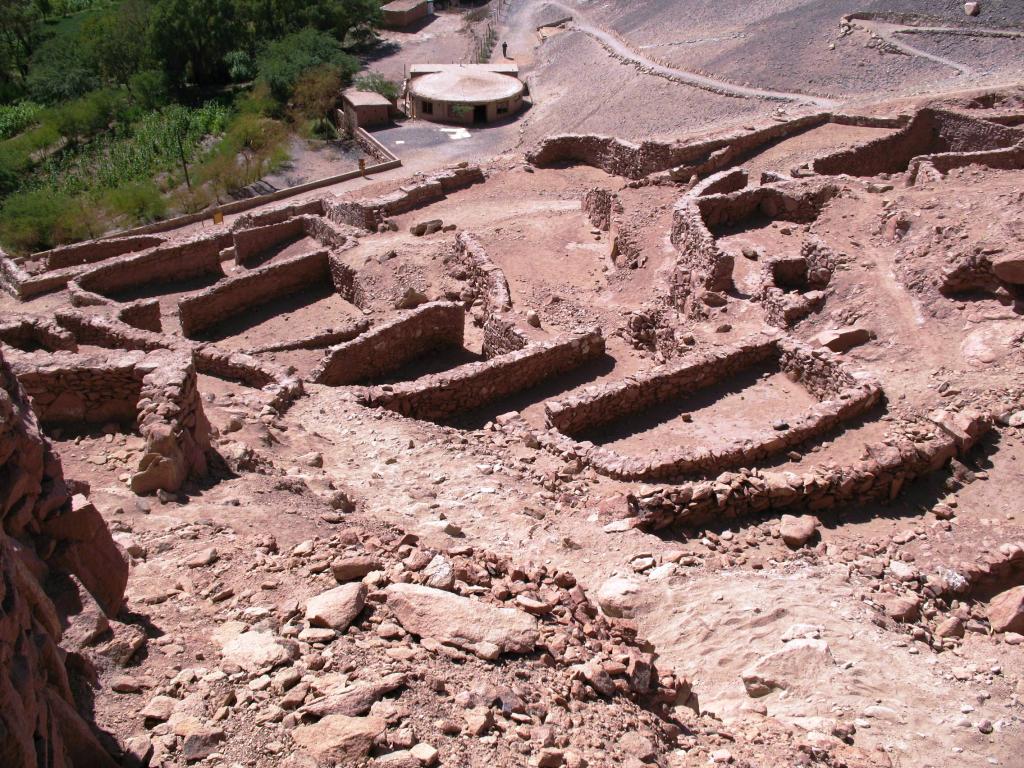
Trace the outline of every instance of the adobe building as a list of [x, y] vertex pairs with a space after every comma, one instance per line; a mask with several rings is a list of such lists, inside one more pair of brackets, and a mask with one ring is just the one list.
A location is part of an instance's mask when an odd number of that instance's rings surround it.
[[371, 127], [389, 123], [392, 106], [391, 101], [376, 92], [359, 90], [354, 88], [349, 88], [342, 92], [342, 111], [344, 115], [346, 125], [351, 129], [358, 127]]
[[518, 76], [518, 67], [514, 64], [481, 64], [457, 65], [413, 65], [409, 71], [408, 102], [410, 117], [433, 121], [466, 124], [487, 124], [515, 115], [522, 108], [525, 86]]
[[427, 0], [395, 0], [382, 6], [382, 20], [383, 26], [393, 29], [401, 29], [409, 26], [428, 15], [431, 3]]

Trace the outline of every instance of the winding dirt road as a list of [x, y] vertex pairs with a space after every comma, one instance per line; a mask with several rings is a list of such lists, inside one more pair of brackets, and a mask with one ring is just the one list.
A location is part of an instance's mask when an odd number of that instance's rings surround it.
[[557, 7], [572, 17], [572, 28], [584, 33], [596, 40], [615, 57], [639, 66], [643, 71], [672, 81], [706, 90], [717, 94], [741, 98], [752, 98], [813, 105], [825, 108], [834, 107], [839, 103], [835, 100], [798, 93], [785, 92], [744, 86], [693, 72], [665, 66], [647, 57], [608, 31], [591, 23], [577, 8], [570, 7], [550, 0], [547, 4]]

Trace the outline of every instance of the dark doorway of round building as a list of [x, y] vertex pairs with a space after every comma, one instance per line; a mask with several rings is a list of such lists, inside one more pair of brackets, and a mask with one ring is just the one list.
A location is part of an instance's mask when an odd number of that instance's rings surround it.
[[487, 123], [487, 109], [486, 105], [476, 105], [474, 108], [474, 123]]

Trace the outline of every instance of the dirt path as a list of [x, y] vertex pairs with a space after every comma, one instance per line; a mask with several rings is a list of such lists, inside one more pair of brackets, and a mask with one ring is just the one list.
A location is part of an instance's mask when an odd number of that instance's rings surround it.
[[954, 27], [919, 27], [895, 24], [871, 20], [851, 19], [849, 23], [877, 36], [908, 55], [924, 58], [955, 70], [962, 75], [972, 75], [976, 71], [967, 65], [939, 55], [929, 53], [913, 46], [899, 38], [898, 35], [926, 33], [971, 36], [990, 36], [1012, 38], [1024, 38], [1024, 32], [981, 28], [971, 30]]
[[615, 57], [635, 64], [650, 74], [710, 91], [717, 94], [742, 98], [751, 98], [811, 104], [822, 107], [831, 107], [839, 103], [834, 100], [802, 94], [755, 88], [739, 85], [693, 72], [665, 66], [645, 56], [609, 32], [590, 23], [579, 10], [556, 2], [548, 3], [572, 15], [572, 27], [594, 38]]

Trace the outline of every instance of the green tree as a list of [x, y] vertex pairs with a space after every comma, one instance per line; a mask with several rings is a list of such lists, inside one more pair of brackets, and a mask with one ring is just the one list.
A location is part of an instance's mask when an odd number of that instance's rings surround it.
[[323, 66], [333, 69], [342, 81], [347, 81], [359, 68], [358, 61], [344, 51], [337, 39], [325, 33], [308, 28], [287, 36], [266, 46], [257, 60], [259, 78], [268, 85], [272, 96], [283, 104], [288, 102], [299, 79], [308, 70]]
[[32, 53], [40, 41], [41, 33], [40, 24], [42, 17], [38, 5], [32, 0], [0, 0], [0, 98], [9, 98], [24, 89]]
[[80, 36], [86, 50], [88, 60], [102, 79], [109, 83], [126, 85], [138, 71], [151, 67], [154, 62], [148, 38], [150, 19], [150, 4], [145, 0], [127, 0], [104, 13], [90, 18], [83, 26]]
[[244, 30], [239, 23], [236, 14], [236, 0], [156, 0], [151, 12], [150, 39], [154, 53], [163, 63], [168, 76], [176, 83], [194, 82], [200, 86], [226, 82], [228, 77], [227, 53], [236, 49], [238, 40], [244, 36]]

